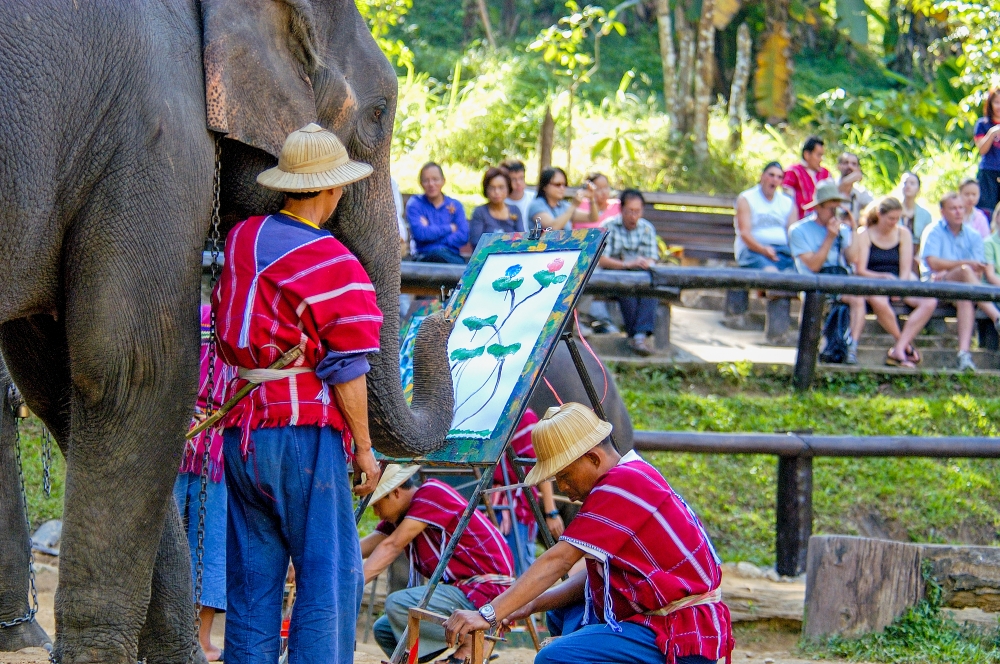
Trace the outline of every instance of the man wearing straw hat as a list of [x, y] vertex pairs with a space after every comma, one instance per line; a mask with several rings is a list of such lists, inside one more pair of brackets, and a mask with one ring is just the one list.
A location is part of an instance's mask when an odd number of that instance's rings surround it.
[[[535, 664], [592, 662], [632, 664], [644, 663], [703, 664], [728, 656], [733, 646], [729, 610], [720, 598], [721, 564], [698, 518], [655, 469], [633, 452], [620, 456], [607, 438], [613, 427], [577, 402], [550, 408], [534, 429], [532, 440], [539, 461], [524, 481], [534, 485], [554, 475], [558, 488], [572, 499], [584, 501], [579, 513], [555, 546], [543, 554], [510, 589], [477, 611], [455, 611], [444, 626], [450, 644], [473, 630], [499, 626], [501, 621], [521, 619], [531, 614], [586, 602], [588, 615], [599, 619], [553, 641], [537, 654]], [[586, 570], [551, 588], [580, 558], [586, 558]]]
[[[390, 594], [385, 600], [385, 614], [374, 625], [373, 632], [377, 642], [387, 655], [392, 654], [407, 625], [409, 609], [418, 605], [425, 593], [425, 587], [415, 585], [416, 576], [430, 577], [440, 561], [441, 553], [452, 536], [468, 501], [447, 484], [432, 478], [419, 487], [413, 478], [421, 467], [388, 465], [370, 503], [374, 512], [382, 520], [373, 533], [362, 540], [365, 582], [373, 580], [406, 550], [410, 563], [410, 588]], [[461, 537], [427, 609], [446, 616], [458, 608], [472, 611], [494, 599], [513, 582], [514, 566], [512, 553], [499, 530], [481, 513], [476, 511]], [[418, 652], [420, 662], [427, 661], [445, 650], [444, 631], [440, 626], [424, 623], [420, 629]], [[461, 664], [471, 653], [471, 644], [463, 644], [449, 660], [449, 664]]]
[[[213, 296], [219, 352], [227, 363], [237, 367], [237, 378], [228, 386], [230, 395], [250, 383], [258, 386], [223, 419], [225, 472], [229, 490], [227, 553], [227, 618], [225, 648], [227, 662], [272, 664], [278, 660], [283, 586], [290, 558], [294, 564], [298, 589], [289, 640], [291, 661], [352, 663], [357, 615], [363, 586], [360, 550], [353, 517], [347, 464], [353, 463], [357, 495], [372, 493], [380, 475], [368, 433], [367, 390], [368, 354], [378, 352], [382, 316], [376, 304], [374, 288], [358, 260], [321, 225], [334, 213], [344, 186], [370, 175], [371, 166], [352, 161], [336, 135], [312, 123], [288, 136], [276, 167], [259, 174], [257, 183], [285, 194], [284, 207], [276, 214], [250, 218], [236, 225], [227, 236], [224, 268]], [[268, 369], [279, 357], [298, 346], [303, 354], [285, 369]]]

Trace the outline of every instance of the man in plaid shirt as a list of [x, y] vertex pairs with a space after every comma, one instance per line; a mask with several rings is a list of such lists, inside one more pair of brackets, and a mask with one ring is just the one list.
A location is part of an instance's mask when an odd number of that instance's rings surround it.
[[[645, 202], [641, 193], [633, 189], [627, 189], [621, 193], [621, 214], [606, 221], [602, 226], [607, 232], [607, 239], [604, 251], [599, 261], [600, 268], [619, 270], [644, 270], [655, 264], [660, 256], [656, 231], [650, 222], [642, 218]], [[632, 350], [638, 355], [647, 356], [652, 352], [647, 343], [647, 337], [655, 331], [657, 298], [629, 296], [622, 296], [617, 298]]]

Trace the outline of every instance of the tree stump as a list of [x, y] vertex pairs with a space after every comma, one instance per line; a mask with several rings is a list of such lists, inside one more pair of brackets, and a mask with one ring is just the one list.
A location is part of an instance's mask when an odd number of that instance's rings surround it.
[[809, 539], [806, 590], [804, 636], [812, 638], [836, 635], [853, 636], [882, 630], [923, 597], [924, 585], [920, 571], [922, 546], [913, 544], [845, 536], [815, 536]]
[[941, 605], [954, 608], [978, 608], [987, 612], [1000, 612], [1000, 547], [974, 546], [921, 545], [922, 559], [931, 562], [931, 575], [942, 588]]

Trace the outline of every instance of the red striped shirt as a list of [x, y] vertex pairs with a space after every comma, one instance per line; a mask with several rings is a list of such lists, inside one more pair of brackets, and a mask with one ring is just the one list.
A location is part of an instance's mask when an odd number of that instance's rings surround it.
[[[534, 411], [527, 408], [519, 423], [511, 443], [516, 455], [521, 458], [536, 458], [531, 442], [531, 433], [535, 425], [539, 420]], [[518, 522], [527, 525], [535, 524], [535, 518], [530, 506], [525, 489], [519, 488], [512, 491], [515, 502], [515, 514]], [[497, 466], [494, 475], [494, 486], [504, 486], [517, 483], [517, 478], [505, 454]], [[507, 502], [507, 496], [506, 492], [493, 493], [493, 505], [498, 506], [505, 506]], [[536, 488], [531, 489], [536, 501], [540, 499]], [[506, 519], [508, 512], [500, 511], [501, 518]]]
[[[480, 581], [464, 582], [473, 577], [484, 575], [514, 576], [514, 567], [512, 554], [501, 533], [478, 509], [462, 535], [444, 573], [443, 582], [459, 586], [477, 608], [491, 601], [510, 585]], [[439, 562], [441, 553], [454, 532], [468, 501], [448, 485], [431, 478], [416, 490], [405, 517], [429, 524], [407, 547], [412, 570], [429, 579]], [[376, 528], [380, 532], [389, 536], [397, 526], [383, 520]]]
[[642, 615], [660, 609], [681, 598], [707, 593], [719, 587], [722, 576], [719, 560], [699, 520], [656, 470], [634, 453], [628, 453], [616, 467], [599, 479], [561, 539], [581, 549], [587, 554], [588, 598], [596, 613], [614, 628], [618, 621], [628, 621], [648, 627], [655, 632], [657, 644], [670, 664], [680, 657], [699, 655], [716, 661], [728, 655], [733, 646], [729, 609], [721, 602], [688, 607], [665, 616]]
[[[327, 231], [312, 228], [282, 215], [249, 218], [233, 227], [226, 241], [225, 264], [212, 298], [216, 313], [219, 350], [227, 364], [250, 369], [266, 368], [294, 346], [303, 347], [303, 355], [290, 366], [314, 368], [328, 355], [343, 356], [378, 352], [382, 316], [376, 304], [375, 290], [359, 261]], [[344, 433], [345, 447], [350, 455], [350, 433], [327, 385], [311, 371], [263, 383], [227, 415], [223, 426], [239, 426], [246, 430], [291, 425], [331, 426]], [[241, 388], [247, 381], [237, 378], [228, 387], [227, 396]]]

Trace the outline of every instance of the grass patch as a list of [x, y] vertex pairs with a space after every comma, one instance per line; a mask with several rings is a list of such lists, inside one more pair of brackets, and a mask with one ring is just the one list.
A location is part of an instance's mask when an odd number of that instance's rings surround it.
[[823, 642], [803, 644], [802, 651], [817, 657], [835, 657], [853, 661], [884, 662], [894, 664], [905, 664], [911, 662], [928, 662], [938, 664], [991, 664], [1000, 661], [1000, 642], [996, 631], [961, 625], [941, 614], [941, 589], [925, 568], [924, 575], [927, 589], [925, 598], [880, 633], [866, 635], [856, 639], [833, 637]]
[[[837, 375], [818, 381], [816, 389], [803, 395], [792, 392], [788, 372], [721, 366], [717, 368], [675, 369], [618, 367], [618, 384], [637, 429], [737, 432], [813, 431], [818, 434], [871, 435], [998, 435], [1000, 381], [993, 377]], [[976, 459], [874, 458], [817, 458], [814, 462], [814, 533], [881, 536], [905, 541], [994, 545], [1000, 543], [1000, 491], [995, 480], [1000, 468], [1000, 460]], [[714, 455], [658, 453], [649, 458], [702, 518], [724, 560], [746, 560], [759, 565], [773, 565], [776, 457], [768, 455]]]
[[43, 427], [40, 420], [33, 416], [25, 420], [19, 420], [21, 435], [21, 446], [25, 485], [28, 502], [28, 513], [32, 531], [47, 520], [61, 518], [63, 506], [65, 471], [65, 462], [57, 444], [52, 440], [51, 496], [46, 496], [43, 487], [42, 439]]

